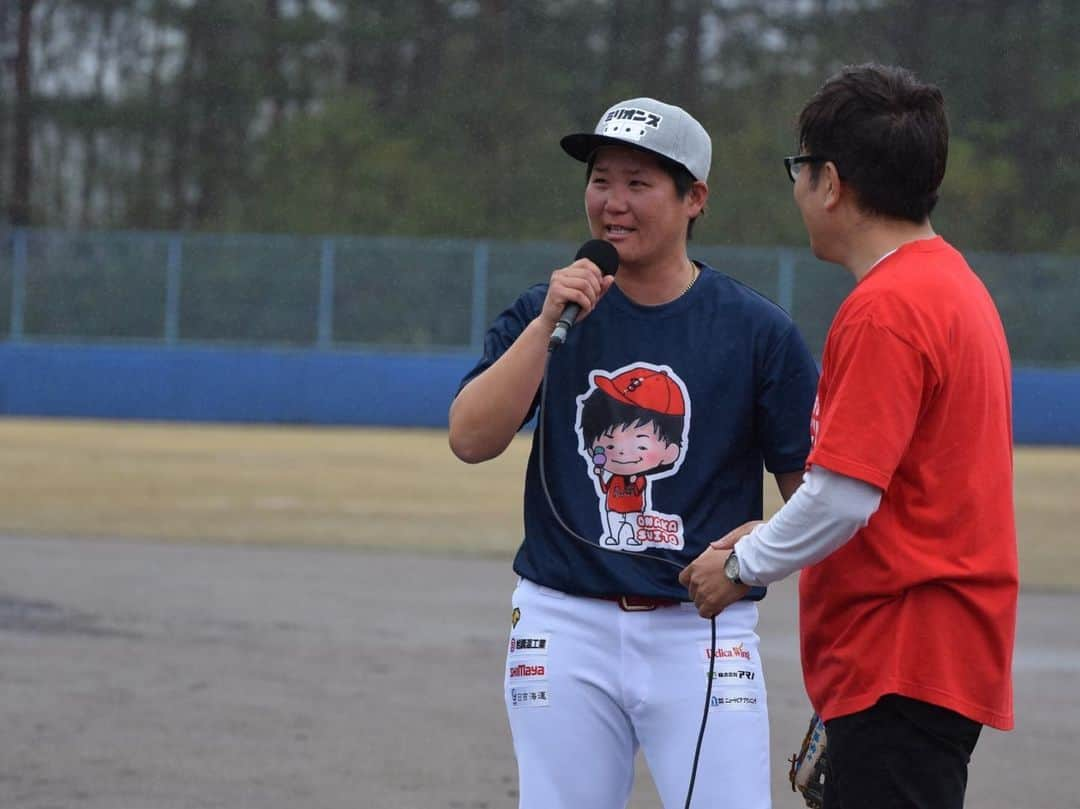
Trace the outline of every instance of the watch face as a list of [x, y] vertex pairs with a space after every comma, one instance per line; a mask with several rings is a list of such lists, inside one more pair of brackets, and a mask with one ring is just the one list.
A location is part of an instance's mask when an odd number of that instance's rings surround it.
[[737, 556], [732, 552], [727, 559], [724, 566], [725, 573], [732, 582], [739, 583], [739, 561]]

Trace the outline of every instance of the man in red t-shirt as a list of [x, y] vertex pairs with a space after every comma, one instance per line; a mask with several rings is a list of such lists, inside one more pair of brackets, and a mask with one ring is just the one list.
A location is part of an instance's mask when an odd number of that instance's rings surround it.
[[801, 646], [805, 685], [812, 704], [825, 723], [829, 746], [824, 809], [959, 809], [963, 806], [969, 758], [983, 724], [1006, 731], [1013, 726], [1011, 669], [1018, 588], [1017, 555], [1013, 505], [1010, 361], [1002, 323], [988, 292], [959, 253], [934, 232], [929, 220], [945, 170], [948, 134], [941, 92], [902, 69], [863, 64], [846, 69], [825, 83], [799, 115], [800, 155], [784, 158], [814, 254], [851, 270], [857, 285], [841, 306], [827, 336], [811, 429], [813, 444], [803, 485], [770, 521], [736, 528], [686, 568], [681, 577], [703, 616], [712, 616], [745, 594], [748, 585], [768, 584], [800, 569]]

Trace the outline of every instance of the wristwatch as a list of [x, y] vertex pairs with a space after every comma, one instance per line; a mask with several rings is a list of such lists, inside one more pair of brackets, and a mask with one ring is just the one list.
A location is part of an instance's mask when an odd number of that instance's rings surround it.
[[738, 557], [733, 550], [724, 564], [724, 573], [731, 583], [738, 585], [744, 584], [740, 578], [740, 565]]

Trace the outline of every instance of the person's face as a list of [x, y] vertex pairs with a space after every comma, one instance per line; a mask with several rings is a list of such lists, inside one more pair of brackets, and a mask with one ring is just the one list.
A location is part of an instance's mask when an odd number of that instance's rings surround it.
[[793, 198], [799, 210], [809, 238], [811, 250], [816, 257], [822, 260], [832, 260], [832, 252], [834, 217], [830, 215], [834, 206], [834, 185], [836, 181], [835, 169], [832, 163], [812, 164], [801, 164], [793, 186]]
[[699, 213], [704, 204], [707, 189], [704, 183], [697, 183], [683, 199], [678, 196], [674, 181], [661, 167], [653, 155], [627, 147], [612, 146], [602, 148], [597, 153], [585, 192], [586, 212], [593, 237], [612, 242], [618, 250], [622, 266], [645, 266], [663, 261], [679, 251], [685, 251], [686, 231], [689, 220]]
[[642, 425], [625, 425], [609, 428], [596, 443], [604, 449], [607, 461], [603, 468], [612, 474], [629, 475], [642, 474], [663, 465], [675, 464], [680, 452], [680, 447], [676, 444], [668, 444], [659, 437], [653, 423]]

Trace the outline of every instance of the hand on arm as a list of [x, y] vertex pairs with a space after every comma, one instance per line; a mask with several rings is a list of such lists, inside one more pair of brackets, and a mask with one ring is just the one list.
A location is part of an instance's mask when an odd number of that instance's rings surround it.
[[[878, 507], [882, 496], [881, 490], [863, 481], [815, 467], [804, 477], [806, 482], [768, 522], [754, 521], [745, 523], [714, 542], [681, 573], [680, 582], [687, 587], [702, 617], [711, 617], [744, 596], [750, 585], [767, 585], [820, 560], [845, 544], [861, 527], [865, 526]], [[723, 571], [728, 554], [738, 552], [741, 585], [734, 585]]]
[[742, 599], [751, 588], [745, 584], [736, 584], [724, 573], [724, 567], [730, 553], [710, 547], [680, 572], [679, 581], [688, 591], [702, 617], [711, 618], [733, 603]]
[[[711, 548], [721, 550], [731, 550], [744, 537], [748, 535], [758, 526], [764, 524], [764, 520], [753, 520], [744, 523], [731, 531], [723, 537], [710, 543]], [[804, 472], [776, 473], [775, 477], [779, 491], [786, 503], [803, 482]]]
[[[738, 549], [743, 580], [753, 584], [767, 585], [824, 558], [847, 542], [867, 523], [880, 504], [883, 491], [865, 481], [839, 474], [815, 465], [805, 476], [805, 483], [767, 523], [760, 523], [734, 541], [744, 540]], [[719, 549], [733, 546], [730, 534], [712, 545]], [[743, 526], [733, 534], [747, 527]]]
[[733, 549], [740, 540], [751, 533], [758, 526], [765, 523], [761, 520], [753, 520], [745, 523], [734, 529], [720, 539], [709, 544], [711, 548], [719, 550], [728, 550]]

